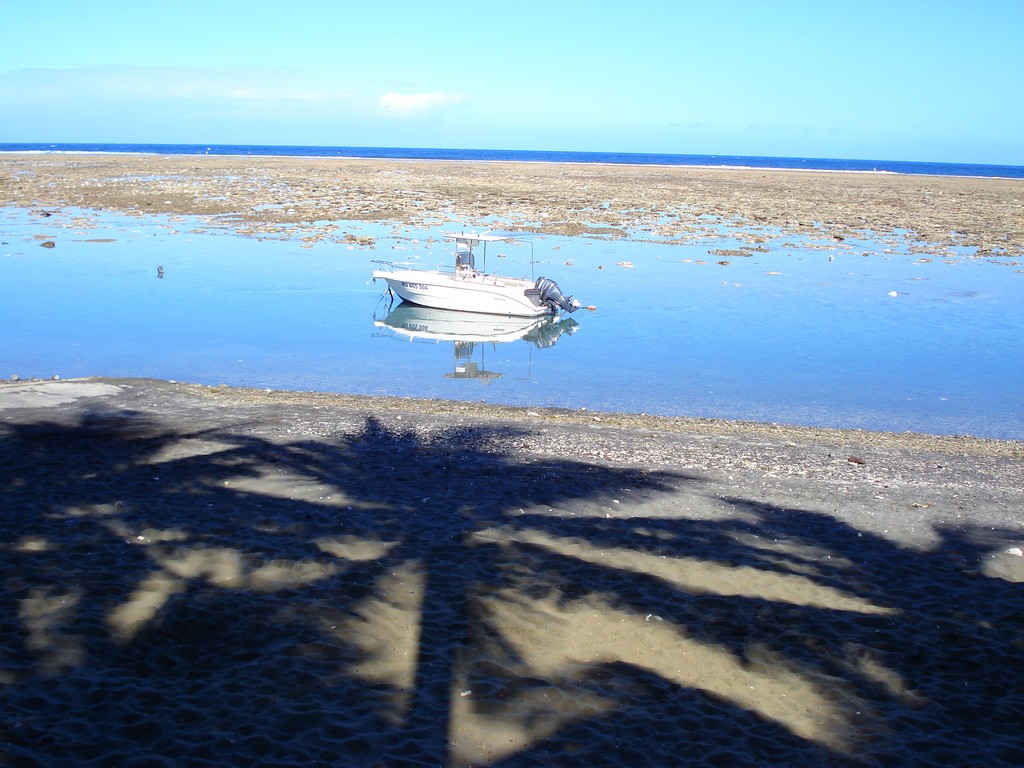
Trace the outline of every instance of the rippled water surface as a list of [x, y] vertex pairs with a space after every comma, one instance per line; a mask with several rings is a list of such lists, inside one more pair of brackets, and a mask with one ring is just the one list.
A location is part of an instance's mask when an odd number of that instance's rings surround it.
[[[535, 274], [555, 278], [563, 290], [599, 308], [538, 326], [426, 315], [405, 306], [392, 316], [381, 286], [369, 280], [373, 259], [417, 260], [429, 265], [450, 260], [440, 232], [343, 221], [332, 241], [244, 238], [182, 218], [116, 216], [67, 211], [44, 217], [22, 209], [0, 209], [0, 375], [28, 377], [129, 376], [258, 387], [431, 397], [525, 405], [741, 419], [808, 425], [1024, 438], [1024, 265], [934, 249], [896, 239], [832, 242], [762, 231], [755, 242], [733, 240], [725, 229], [720, 238], [677, 244], [555, 237], [536, 239], [532, 246]], [[489, 254], [488, 268], [515, 275], [530, 275], [531, 247], [502, 246]], [[342, 241], [343, 233], [373, 239], [374, 246]]]

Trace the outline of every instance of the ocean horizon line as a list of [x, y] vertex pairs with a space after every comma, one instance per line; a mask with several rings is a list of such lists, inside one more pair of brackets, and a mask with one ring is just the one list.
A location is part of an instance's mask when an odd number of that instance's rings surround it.
[[454, 148], [376, 147], [337, 145], [207, 144], [48, 142], [0, 142], [0, 153], [76, 154], [149, 154], [373, 159], [394, 159], [639, 165], [688, 167], [827, 171], [952, 176], [973, 176], [1024, 179], [1024, 166], [1003, 164], [963, 163], [921, 161], [716, 154], [693, 154], [556, 150], [466, 149]]

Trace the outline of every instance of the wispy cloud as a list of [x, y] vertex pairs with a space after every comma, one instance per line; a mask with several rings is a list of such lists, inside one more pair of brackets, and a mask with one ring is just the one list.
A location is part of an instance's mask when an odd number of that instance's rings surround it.
[[418, 116], [447, 107], [460, 105], [466, 102], [467, 98], [462, 95], [439, 92], [423, 93], [404, 93], [390, 92], [382, 95], [379, 99], [380, 106], [389, 114], [401, 117], [409, 117]]
[[442, 92], [388, 92], [374, 98], [319, 81], [308, 73], [285, 69], [201, 69], [121, 66], [63, 69], [25, 69], [0, 73], [0, 99], [9, 105], [36, 106], [87, 103], [99, 108], [109, 104], [160, 105], [166, 109], [201, 110], [206, 113], [271, 113], [291, 110], [312, 113], [340, 112], [404, 118], [419, 117], [466, 103], [469, 99], [465, 95]]
[[311, 72], [281, 68], [206, 69], [167, 67], [106, 66], [98, 67], [20, 69], [0, 73], [0, 139], [11, 140], [157, 140], [173, 142], [212, 141], [263, 143], [409, 143], [399, 131], [418, 118], [432, 119], [469, 101], [464, 95], [440, 92], [416, 92], [415, 88], [367, 83], [348, 89], [347, 83]]
[[57, 100], [79, 101], [83, 100], [153, 102], [185, 102], [209, 104], [219, 103], [230, 109], [244, 105], [298, 104], [313, 105], [337, 105], [350, 100], [351, 94], [345, 90], [319, 86], [302, 72], [280, 69], [256, 70], [252, 69], [212, 70], [177, 68], [112, 66], [70, 69], [26, 69], [0, 73], [0, 95], [9, 101], [36, 103]]

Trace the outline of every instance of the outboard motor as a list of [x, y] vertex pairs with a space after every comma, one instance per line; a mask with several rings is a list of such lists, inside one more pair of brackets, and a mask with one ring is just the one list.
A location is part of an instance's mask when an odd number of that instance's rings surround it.
[[553, 311], [560, 309], [571, 314], [582, 306], [580, 302], [571, 296], [567, 297], [563, 295], [555, 281], [545, 277], [539, 277], [535, 284], [535, 288], [540, 291], [540, 301], [545, 304]]

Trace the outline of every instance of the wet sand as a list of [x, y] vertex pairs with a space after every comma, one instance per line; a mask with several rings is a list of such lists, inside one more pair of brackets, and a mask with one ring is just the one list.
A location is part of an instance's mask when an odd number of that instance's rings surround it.
[[1017, 765], [1021, 748], [1019, 661], [1024, 642], [1024, 445], [1012, 442], [484, 406], [433, 401], [212, 388], [152, 381], [96, 379], [0, 385], [0, 553], [3, 712], [0, 716], [0, 762], [12, 765], [703, 765]]
[[[240, 765], [1018, 765], [1021, 751], [1019, 661], [1024, 645], [1024, 444], [1014, 442], [332, 395], [209, 388], [163, 382], [98, 380], [0, 385], [0, 630], [7, 639], [0, 654], [0, 765]], [[561, 234], [689, 240], [722, 226], [756, 240], [767, 227], [846, 238], [868, 230], [1011, 262], [1024, 254], [1021, 181], [771, 171], [249, 158], [0, 155], [0, 205], [196, 215], [241, 234], [345, 239], [335, 220], [386, 220], [426, 226], [493, 215]]]

